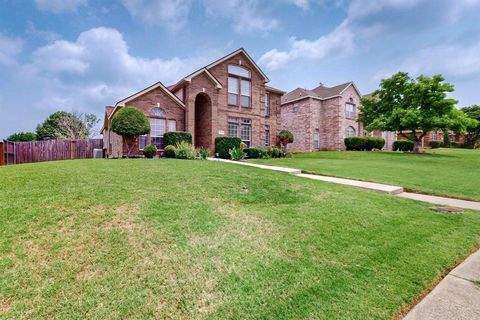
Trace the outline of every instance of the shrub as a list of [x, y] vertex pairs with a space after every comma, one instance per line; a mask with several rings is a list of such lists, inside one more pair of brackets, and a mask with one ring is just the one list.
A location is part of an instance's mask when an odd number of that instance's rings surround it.
[[282, 130], [281, 130], [278, 136], [278, 140], [279, 140], [281, 145], [282, 145], [284, 150], [286, 151], [286, 148], [287, 144], [292, 143], [294, 142], [294, 138], [293, 134], [289, 131], [285, 129], [284, 129]]
[[241, 142], [240, 145], [240, 149], [243, 150], [247, 149], [248, 148], [247, 144], [246, 144], [243, 142]]
[[444, 146], [444, 142], [442, 141], [431, 140], [429, 144], [431, 148], [442, 148]]
[[215, 153], [217, 153], [220, 158], [222, 158], [229, 159], [230, 157], [229, 151], [234, 148], [240, 148], [241, 140], [240, 138], [236, 137], [216, 137], [215, 140]]
[[374, 149], [378, 149], [381, 150], [385, 146], [385, 141], [383, 138], [373, 137], [358, 136], [354, 137], [348, 137], [344, 139], [344, 142], [347, 150], [362, 151], [370, 151]]
[[270, 158], [270, 156], [266, 149], [257, 147], [255, 148], [250, 148], [242, 150], [246, 153], [246, 154], [248, 158], [255, 159], [261, 159]]
[[450, 146], [453, 148], [462, 148], [463, 146], [463, 144], [458, 142], [451, 142]]
[[445, 148], [449, 148], [451, 146], [451, 142], [450, 138], [449, 133], [447, 130], [445, 133], [444, 131], [443, 147]]
[[128, 157], [135, 146], [137, 136], [146, 134], [150, 133], [150, 124], [147, 117], [143, 113], [137, 109], [132, 107], [124, 107], [119, 110], [112, 118], [112, 131], [124, 138], [127, 144], [128, 148]]
[[157, 151], [157, 147], [155, 145], [151, 144], [148, 145], [143, 148], [143, 153], [146, 158], [153, 158], [155, 155]]
[[175, 158], [180, 159], [188, 159], [190, 160], [195, 159], [196, 153], [195, 148], [189, 143], [184, 141], [179, 143], [175, 146]]
[[164, 135], [164, 144], [168, 146], [169, 145], [175, 146], [180, 143], [182, 142], [186, 142], [192, 144], [192, 137], [191, 133], [187, 132], [166, 132]]
[[393, 143], [393, 150], [396, 151], [413, 151], [415, 146], [415, 143], [409, 140], [398, 140]]
[[198, 151], [199, 156], [201, 160], [205, 160], [209, 157], [210, 153], [210, 150], [202, 148], [201, 147]]
[[245, 154], [243, 150], [238, 147], [235, 147], [229, 150], [229, 154], [232, 160], [240, 160], [244, 158], [245, 156]]
[[268, 153], [271, 158], [279, 158], [283, 156], [283, 154], [280, 148], [273, 146], [272, 146], [268, 148]]
[[175, 146], [171, 145], [167, 145], [164, 149], [163, 156], [167, 158], [175, 158]]

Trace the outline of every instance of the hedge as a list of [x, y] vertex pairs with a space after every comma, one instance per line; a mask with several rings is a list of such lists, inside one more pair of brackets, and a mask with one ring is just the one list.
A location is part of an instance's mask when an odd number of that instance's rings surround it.
[[409, 140], [398, 140], [393, 143], [393, 150], [396, 151], [413, 151], [415, 146], [415, 143]]
[[442, 148], [444, 146], [444, 142], [443, 141], [439, 141], [433, 140], [429, 142], [430, 147], [433, 148]]
[[372, 137], [359, 136], [355, 136], [357, 137], [348, 137], [344, 139], [345, 145], [347, 150], [362, 151], [370, 151], [374, 149], [378, 149], [381, 150], [384, 146], [386, 141], [382, 138]]
[[215, 153], [221, 158], [230, 159], [230, 156], [229, 151], [234, 148], [240, 148], [241, 140], [240, 138], [236, 137], [216, 137], [215, 140]]
[[192, 137], [191, 133], [187, 132], [168, 132], [164, 134], [164, 145], [166, 146], [170, 145], [175, 146], [180, 143], [182, 142], [186, 142], [192, 144]]
[[269, 158], [270, 156], [268, 152], [265, 148], [256, 147], [254, 148], [248, 148], [244, 149], [244, 151], [249, 159], [260, 159]]

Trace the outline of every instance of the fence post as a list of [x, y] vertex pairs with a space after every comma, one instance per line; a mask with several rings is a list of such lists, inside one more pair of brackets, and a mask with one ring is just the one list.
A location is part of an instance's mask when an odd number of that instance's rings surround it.
[[0, 166], [2, 166], [6, 164], [5, 161], [5, 145], [3, 141], [0, 141]]
[[72, 161], [75, 157], [75, 142], [74, 140], [70, 140], [70, 158]]

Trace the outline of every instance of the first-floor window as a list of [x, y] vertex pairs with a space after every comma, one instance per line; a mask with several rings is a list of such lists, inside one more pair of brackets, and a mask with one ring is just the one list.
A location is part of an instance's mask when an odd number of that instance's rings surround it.
[[270, 127], [269, 125], [265, 125], [265, 146], [270, 146]]
[[159, 149], [163, 149], [163, 138], [165, 131], [166, 123], [166, 119], [151, 118], [150, 121], [151, 130], [150, 134], [151, 138], [151, 144], [153, 144]]
[[314, 149], [318, 149], [320, 148], [319, 141], [319, 129], [315, 129], [315, 131], [313, 137], [313, 141]]
[[172, 119], [168, 121], [168, 131], [171, 132], [175, 132], [177, 130], [176, 127], [176, 120]]
[[142, 150], [143, 150], [147, 143], [147, 135], [142, 135], [140, 136], [139, 137], [139, 149]]
[[355, 136], [356, 133], [354, 128], [350, 126], [346, 128], [346, 137], [350, 137]]
[[[251, 144], [251, 121], [250, 119], [246, 119], [233, 117], [229, 117], [228, 120], [228, 136], [235, 137], [233, 136], [240, 137], [240, 138], [244, 144], [245, 143], [249, 148]], [[240, 128], [240, 133], [239, 131]]]

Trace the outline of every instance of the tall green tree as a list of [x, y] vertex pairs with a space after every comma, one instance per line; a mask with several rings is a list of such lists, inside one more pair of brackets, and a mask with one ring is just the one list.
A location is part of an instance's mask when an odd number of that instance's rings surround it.
[[466, 128], [467, 140], [472, 144], [472, 148], [478, 148], [478, 140], [480, 137], [480, 105], [473, 105], [460, 109], [470, 120]]
[[142, 112], [135, 108], [129, 107], [122, 107], [119, 111], [115, 113], [112, 119], [112, 131], [121, 136], [124, 140], [127, 145], [128, 155], [130, 157], [131, 152], [136, 145], [137, 144], [138, 136], [150, 133], [150, 125], [148, 119]]
[[75, 115], [71, 113], [62, 111], [59, 111], [52, 114], [42, 123], [37, 126], [36, 133], [39, 140], [62, 139], [83, 139], [88, 138], [88, 131], [84, 123]]
[[19, 132], [13, 134], [8, 137], [7, 138], [8, 141], [18, 142], [22, 142], [33, 141], [37, 140], [37, 136], [35, 133], [31, 132]]
[[[457, 101], [447, 97], [448, 92], [454, 92], [454, 86], [445, 82], [443, 76], [437, 75], [432, 77], [420, 76], [415, 79], [404, 72], [400, 72], [390, 77], [381, 81], [379, 89], [371, 96], [362, 98], [361, 114], [358, 120], [364, 123], [367, 130], [398, 131], [405, 138], [415, 143], [415, 152], [420, 150], [422, 138], [429, 132], [455, 128], [460, 131], [466, 128], [465, 118], [455, 108]], [[405, 130], [413, 133], [420, 132], [419, 134], [407, 134]]]

